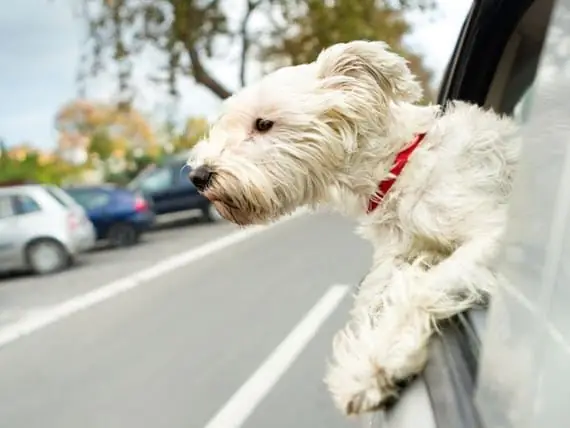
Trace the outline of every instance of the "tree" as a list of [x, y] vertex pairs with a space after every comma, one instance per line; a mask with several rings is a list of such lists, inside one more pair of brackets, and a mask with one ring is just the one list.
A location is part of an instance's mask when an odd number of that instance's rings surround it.
[[204, 118], [200, 117], [192, 117], [187, 120], [183, 132], [175, 136], [173, 140], [174, 151], [176, 152], [190, 149], [206, 135], [209, 127], [208, 121]]
[[17, 156], [11, 156], [10, 151], [5, 149], [0, 159], [0, 183], [5, 182], [35, 182], [57, 184], [62, 184], [66, 180], [75, 178], [81, 174], [80, 168], [71, 165], [51, 154], [37, 151], [23, 144], [20, 148], [23, 149]]
[[[176, 80], [181, 75], [189, 75], [221, 99], [229, 97], [233, 92], [219, 81], [213, 72], [206, 67], [205, 62], [217, 55], [227, 55], [230, 49], [237, 46], [239, 51], [238, 69], [240, 85], [245, 85], [247, 64], [253, 60], [274, 66], [284, 63], [296, 63], [312, 60], [319, 50], [335, 42], [357, 39], [382, 39], [388, 41], [399, 51], [408, 56], [415, 70], [426, 83], [430, 74], [424, 69], [420, 56], [408, 50], [401, 40], [411, 30], [404, 16], [405, 12], [421, 9], [425, 11], [435, 8], [435, 0], [236, 0], [229, 11], [220, 0], [83, 0], [83, 15], [87, 25], [90, 44], [82, 63], [90, 66], [79, 74], [83, 83], [89, 75], [97, 74], [104, 70], [108, 60], [118, 68], [120, 104], [125, 107], [132, 101], [133, 95], [129, 85], [133, 59], [145, 49], [153, 48], [166, 55], [167, 59], [162, 75], [153, 79], [168, 82], [171, 94], [176, 94]], [[236, 20], [237, 8], [238, 3], [242, 6], [241, 15]], [[268, 38], [269, 43], [259, 43]]]
[[59, 145], [61, 151], [77, 148], [82, 148], [91, 153], [97, 154], [100, 159], [105, 160], [109, 158], [115, 150], [123, 150], [139, 148], [149, 151], [155, 150], [157, 143], [154, 131], [147, 119], [133, 108], [126, 110], [111, 104], [90, 102], [85, 100], [75, 100], [66, 104], [58, 111], [55, 121], [55, 127], [60, 132]]
[[324, 47], [337, 43], [356, 39], [379, 40], [387, 42], [393, 50], [408, 59], [410, 67], [418, 77], [426, 91], [426, 98], [432, 98], [431, 85], [432, 74], [424, 65], [421, 57], [404, 44], [404, 38], [413, 30], [403, 12], [410, 7], [415, 7], [426, 11], [435, 7], [435, 2], [380, 2], [376, 0], [281, 0], [282, 25], [274, 20], [271, 36], [260, 50], [260, 57], [270, 68], [286, 65], [296, 65], [313, 61]]
[[227, 98], [232, 93], [206, 69], [203, 63], [203, 55], [212, 57], [214, 50], [214, 42], [220, 37], [229, 36], [228, 19], [223, 10], [220, 0], [158, 0], [154, 1], [136, 0], [83, 0], [82, 16], [86, 19], [91, 51], [86, 53], [83, 63], [90, 65], [89, 70], [81, 70], [80, 80], [88, 74], [97, 74], [105, 69], [105, 62], [110, 56], [118, 67], [119, 89], [122, 103], [127, 104], [131, 101], [132, 95], [129, 91], [129, 81], [132, 57], [140, 53], [147, 47], [154, 47], [168, 55], [166, 76], [159, 76], [157, 80], [166, 79], [170, 84], [171, 90], [174, 94], [176, 78], [180, 72], [191, 73], [198, 82], [204, 85], [221, 98]]
[[94, 132], [90, 139], [89, 150], [90, 153], [97, 154], [100, 159], [104, 161], [108, 160], [112, 156], [114, 149], [113, 140], [111, 139], [107, 130], [105, 129], [101, 129]]

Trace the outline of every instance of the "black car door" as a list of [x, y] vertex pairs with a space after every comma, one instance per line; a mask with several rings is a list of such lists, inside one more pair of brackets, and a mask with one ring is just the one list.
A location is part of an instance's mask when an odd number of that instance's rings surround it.
[[172, 170], [169, 166], [160, 166], [146, 173], [140, 178], [136, 180], [137, 182], [133, 190], [137, 190], [143, 193], [146, 197], [152, 201], [153, 209], [156, 214], [163, 214], [173, 212], [176, 204], [173, 202], [172, 191], [175, 177]]
[[208, 204], [207, 199], [200, 195], [197, 190], [187, 178], [188, 172], [184, 162], [171, 162], [159, 167], [158, 167], [147, 173], [139, 179], [136, 188], [152, 200], [154, 210], [157, 215], [175, 213], [195, 209], [203, 210]]
[[188, 180], [189, 167], [183, 162], [171, 164], [173, 176], [174, 175], [173, 185], [171, 191], [172, 203], [176, 210], [180, 211], [184, 210], [201, 209], [207, 204], [207, 200], [202, 196], [199, 193], [194, 185]]

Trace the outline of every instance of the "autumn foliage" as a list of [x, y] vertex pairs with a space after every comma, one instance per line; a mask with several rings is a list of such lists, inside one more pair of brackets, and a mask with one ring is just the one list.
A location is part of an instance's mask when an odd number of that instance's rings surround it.
[[113, 58], [120, 90], [119, 97], [125, 105], [135, 97], [130, 84], [134, 59], [142, 52], [149, 49], [160, 54], [164, 61], [157, 64], [152, 80], [168, 83], [171, 93], [176, 94], [178, 77], [188, 75], [222, 99], [229, 97], [233, 92], [207, 64], [211, 58], [225, 58], [234, 63], [240, 84], [246, 84], [249, 69], [256, 64], [265, 70], [284, 64], [296, 64], [313, 60], [320, 50], [332, 44], [356, 39], [383, 40], [409, 59], [414, 70], [420, 77], [429, 95], [431, 72], [425, 67], [421, 55], [408, 47], [404, 39], [412, 30], [406, 14], [411, 11], [428, 13], [436, 7], [436, 0], [236, 0], [230, 3], [219, 0], [82, 0], [84, 7], [83, 17], [90, 40], [82, 60], [81, 81], [87, 82], [90, 75], [97, 75], [110, 67], [104, 58]]
[[82, 148], [104, 160], [114, 155], [120, 155], [126, 151], [138, 148], [146, 152], [156, 153], [158, 148], [155, 132], [147, 119], [133, 108], [127, 109], [120, 109], [117, 105], [91, 102], [84, 100], [75, 100], [64, 105], [58, 112], [55, 119], [55, 128], [59, 132], [58, 147], [62, 151], [78, 148]]

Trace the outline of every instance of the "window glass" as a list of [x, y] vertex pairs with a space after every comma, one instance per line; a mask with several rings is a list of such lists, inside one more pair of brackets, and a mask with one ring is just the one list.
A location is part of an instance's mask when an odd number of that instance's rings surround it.
[[153, 171], [139, 181], [138, 187], [145, 192], [155, 192], [164, 190], [169, 188], [173, 183], [173, 169], [166, 167], [160, 168]]
[[64, 191], [56, 187], [50, 186], [45, 186], [44, 188], [58, 203], [64, 207], [68, 208], [73, 206], [74, 202]]
[[18, 215], [23, 215], [41, 211], [40, 205], [31, 197], [27, 195], [16, 195], [14, 199], [16, 207], [16, 211]]
[[[536, 40], [536, 35], [530, 35], [521, 31], [518, 36], [518, 42], [515, 55], [512, 61], [512, 66], [506, 82], [499, 110], [504, 113], [517, 116], [515, 115], [522, 113], [521, 109], [524, 96], [528, 94], [530, 88], [534, 80], [540, 57], [542, 47], [542, 43]], [[534, 27], [533, 29], [527, 31], [537, 31]], [[517, 106], [519, 110], [515, 112]]]
[[96, 189], [68, 189], [67, 192], [74, 200], [87, 210], [99, 209], [109, 204], [111, 197], [108, 193], [102, 190]]
[[11, 196], [0, 196], [0, 219], [10, 217], [14, 215], [14, 212], [12, 204]]

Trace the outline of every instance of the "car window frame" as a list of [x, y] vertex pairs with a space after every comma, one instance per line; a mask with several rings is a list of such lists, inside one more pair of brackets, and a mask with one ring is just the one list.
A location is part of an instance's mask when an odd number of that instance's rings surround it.
[[[437, 102], [444, 106], [451, 100], [461, 100], [478, 104], [483, 106], [497, 68], [508, 40], [526, 11], [535, 0], [475, 0], [467, 17], [458, 44], [453, 53], [445, 74], [441, 87]], [[519, 8], [515, 13], [509, 14], [509, 9], [518, 4]], [[496, 24], [499, 20], [501, 25]]]

